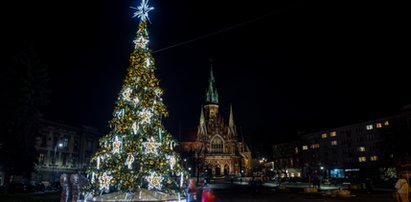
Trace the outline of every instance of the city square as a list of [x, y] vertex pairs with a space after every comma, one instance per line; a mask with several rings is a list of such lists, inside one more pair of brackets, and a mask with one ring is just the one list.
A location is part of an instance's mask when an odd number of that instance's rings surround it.
[[404, 71], [405, 57], [399, 46], [405, 46], [401, 6], [392, 4], [366, 3], [307, 2], [302, 0], [240, 2], [236, 1], [179, 1], [134, 0], [127, 2], [36, 2], [13, 2], [8, 5], [4, 25], [0, 81], [2, 95], [0, 101], [0, 201], [53, 202], [129, 201], [208, 202], [231, 201], [386, 201], [409, 202], [411, 171], [411, 109], [410, 78]]

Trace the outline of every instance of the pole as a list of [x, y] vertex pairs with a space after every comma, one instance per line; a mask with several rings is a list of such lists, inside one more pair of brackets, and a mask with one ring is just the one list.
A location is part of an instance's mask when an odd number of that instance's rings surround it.
[[58, 144], [59, 143], [57, 143], [54, 148], [53, 162], [52, 169], [52, 177], [53, 175], [52, 179], [52, 183], [56, 182], [55, 181], [55, 172], [54, 172], [56, 164], [56, 152]]

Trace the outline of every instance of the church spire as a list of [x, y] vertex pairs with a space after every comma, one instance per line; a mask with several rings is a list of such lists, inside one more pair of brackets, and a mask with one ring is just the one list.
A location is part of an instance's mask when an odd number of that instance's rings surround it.
[[201, 107], [200, 122], [199, 127], [198, 125], [197, 137], [197, 141], [205, 141], [207, 137], [207, 130], [205, 122], [205, 118], [204, 114], [203, 107]]
[[230, 109], [229, 122], [229, 127], [233, 128], [234, 127], [234, 123], [233, 114], [232, 105], [230, 105]]
[[236, 129], [234, 124], [234, 120], [233, 115], [232, 105], [230, 105], [230, 111], [229, 120], [228, 131], [228, 135], [229, 135], [233, 138], [235, 138], [237, 136]]
[[218, 104], [218, 94], [217, 90], [214, 85], [215, 85], [215, 80], [213, 72], [212, 61], [211, 59], [211, 63], [210, 74], [208, 88], [206, 94], [206, 103]]
[[200, 122], [200, 127], [206, 126], [205, 125], [205, 119], [203, 109], [201, 106]]

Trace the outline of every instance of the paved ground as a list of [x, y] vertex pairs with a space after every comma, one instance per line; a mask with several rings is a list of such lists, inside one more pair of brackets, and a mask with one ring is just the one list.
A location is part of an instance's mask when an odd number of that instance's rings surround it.
[[276, 202], [274, 201], [283, 202], [283, 201], [290, 202], [311, 201], [315, 202], [316, 201], [328, 202], [326, 201], [335, 202], [364, 202], [368, 201], [377, 202], [392, 202], [393, 200], [390, 195], [386, 193], [382, 194], [372, 193], [374, 194], [360, 195], [349, 198], [332, 198], [328, 197], [312, 196], [304, 194], [296, 193], [260, 193], [253, 196], [251, 194], [242, 192], [233, 192], [229, 193], [225, 192], [226, 193], [215, 192], [216, 198], [216, 202], [260, 202]]
[[297, 188], [293, 189], [289, 189], [285, 191], [281, 191], [274, 188], [268, 186], [264, 186], [260, 187], [258, 192], [253, 193], [249, 186], [245, 185], [233, 184], [209, 184], [208, 186], [212, 191], [214, 195], [217, 202], [255, 202], [276, 201], [283, 202], [281, 201], [292, 202], [306, 201], [339, 202], [362, 202], [366, 201], [379, 202], [392, 202], [393, 200], [391, 197], [391, 192], [383, 192], [363, 193], [365, 192], [352, 193], [352, 197], [344, 197], [346, 198], [338, 197], [334, 197], [324, 196], [318, 193], [316, 194], [311, 194], [303, 193], [303, 189]]

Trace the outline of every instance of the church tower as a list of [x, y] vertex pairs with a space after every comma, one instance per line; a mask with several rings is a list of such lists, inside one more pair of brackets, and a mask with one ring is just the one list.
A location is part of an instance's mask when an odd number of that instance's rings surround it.
[[218, 111], [219, 107], [218, 102], [218, 94], [217, 90], [215, 86], [215, 78], [213, 72], [212, 64], [211, 64], [209, 81], [208, 82], [208, 88], [206, 92], [205, 100], [205, 104], [204, 106], [206, 118], [207, 119], [211, 121], [215, 121], [218, 116]]
[[[196, 172], [209, 177], [235, 175], [244, 175], [250, 173], [251, 169], [251, 154], [249, 151], [245, 151], [245, 143], [240, 141], [237, 133], [234, 116], [233, 108], [230, 104], [230, 110], [227, 119], [224, 119], [223, 115], [219, 113], [219, 98], [215, 83], [215, 79], [212, 64], [205, 94], [205, 101], [202, 106], [199, 118], [199, 123], [196, 136], [194, 141], [181, 142], [184, 151], [191, 152], [195, 150], [197, 152], [195, 156], [195, 162], [198, 162]], [[228, 120], [228, 122], [223, 121]]]

